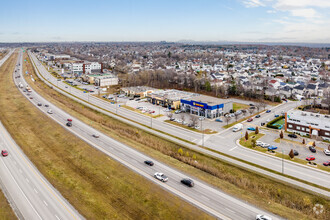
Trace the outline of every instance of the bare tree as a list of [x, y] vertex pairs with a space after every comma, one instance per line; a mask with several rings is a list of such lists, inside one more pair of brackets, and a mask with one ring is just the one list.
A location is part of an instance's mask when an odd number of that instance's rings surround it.
[[261, 99], [260, 101], [260, 105], [265, 111], [265, 109], [267, 105], [268, 104], [264, 101], [266, 100]]
[[170, 120], [173, 116], [173, 113], [172, 112], [168, 112], [167, 115]]
[[192, 127], [196, 127], [198, 123], [198, 118], [196, 116], [192, 115], [190, 115], [190, 119]]
[[242, 111], [243, 116], [245, 117], [247, 113], [247, 111], [248, 110], [244, 109]]
[[182, 125], [184, 123], [186, 116], [185, 118], [185, 114], [181, 114], [180, 117], [182, 121]]
[[229, 121], [230, 123], [231, 117], [228, 116], [224, 118], [228, 126]]
[[251, 108], [248, 110], [250, 115], [253, 115], [251, 114], [255, 111], [253, 110], [255, 109]]
[[238, 114], [233, 114], [235, 115], [235, 119], [237, 123], [237, 119], [239, 118], [239, 115]]

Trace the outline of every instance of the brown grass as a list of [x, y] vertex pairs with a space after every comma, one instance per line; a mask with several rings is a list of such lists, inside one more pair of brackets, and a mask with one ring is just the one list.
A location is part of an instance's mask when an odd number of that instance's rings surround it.
[[[88, 219], [190, 219], [194, 218], [207, 219], [211, 217], [195, 207], [185, 202], [139, 175], [90, 146], [72, 134], [42, 113], [24, 98], [13, 84], [11, 76], [12, 70], [12, 65], [16, 60], [16, 54], [10, 58], [9, 64], [0, 74], [0, 83], [1, 87], [0, 96], [0, 119], [15, 140], [38, 169], [67, 200], [83, 215]], [[28, 69], [29, 62], [24, 63], [24, 70]]]
[[[48, 99], [74, 116], [87, 123], [93, 120], [93, 126], [108, 135], [145, 153], [176, 168], [211, 184], [228, 193], [286, 218], [293, 219], [327, 219], [328, 211], [317, 217], [311, 210], [317, 203], [324, 205], [326, 211], [330, 209], [329, 201], [307, 192], [302, 191], [290, 185], [274, 180], [237, 166], [186, 148], [177, 144], [126, 124], [120, 121], [100, 113], [70, 99], [52, 90], [38, 79], [35, 84], [34, 88]], [[184, 152], [182, 156], [178, 153], [179, 148], [182, 148]]]
[[13, 211], [6, 198], [1, 189], [0, 191], [0, 219], [6, 219], [10, 220], [17, 219], [17, 217]]

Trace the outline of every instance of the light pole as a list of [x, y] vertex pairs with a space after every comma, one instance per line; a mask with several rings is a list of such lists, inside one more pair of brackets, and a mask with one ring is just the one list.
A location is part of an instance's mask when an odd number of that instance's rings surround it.
[[116, 115], [117, 113], [117, 96], [116, 96], [115, 100], [116, 104], [115, 102], [116, 106]]
[[201, 120], [201, 124], [202, 136], [202, 145], [204, 148], [204, 137], [203, 124], [203, 120]]
[[282, 148], [282, 174], [284, 174], [284, 152]]
[[149, 113], [150, 114], [151, 122], [151, 129], [152, 127], [152, 115], [153, 114]]

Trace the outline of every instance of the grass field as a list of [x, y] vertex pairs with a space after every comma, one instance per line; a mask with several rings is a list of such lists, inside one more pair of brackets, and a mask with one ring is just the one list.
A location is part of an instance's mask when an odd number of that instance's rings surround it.
[[[240, 119], [227, 125], [226, 125], [222, 127], [226, 129], [233, 126], [238, 123], [240, 123], [250, 118], [252, 118], [257, 115], [263, 112], [263, 111], [259, 112], [258, 112], [252, 115], [247, 116]], [[232, 120], [235, 120], [235, 118], [232, 118]]]
[[[0, 72], [0, 84], [2, 89], [0, 93], [0, 118], [7, 129], [26, 154], [39, 170], [66, 199], [87, 219], [190, 219], [194, 218], [207, 219], [212, 218], [190, 204], [182, 200], [149, 181], [85, 143], [42, 113], [19, 93], [11, 78], [12, 67]], [[29, 61], [24, 64], [23, 69], [32, 72]], [[12, 65], [16, 60], [16, 54], [9, 61]], [[31, 82], [30, 77], [25, 77]]]
[[177, 126], [190, 130], [200, 133], [209, 134], [215, 134], [219, 132], [215, 131], [214, 131], [210, 129], [205, 129], [202, 131], [199, 129], [198, 129], [191, 127], [186, 126], [188, 125], [183, 125], [183, 124], [168, 120], [165, 120], [166, 123], [169, 123], [174, 125]]
[[233, 110], [235, 111], [243, 109], [248, 109], [249, 107], [250, 106], [245, 104], [239, 103], [234, 102], [233, 105]]
[[[5, 196], [1, 190], [0, 191], [0, 219], [12, 220], [17, 219], [17, 218], [11, 207], [8, 202]], [[1, 73], [1, 69], [0, 71]]]
[[[294, 187], [258, 174], [246, 169], [203, 154], [199, 152], [191, 150], [172, 142], [161, 138], [98, 112], [80, 104], [52, 90], [38, 79], [33, 87], [48, 99], [74, 116], [87, 123], [93, 120], [93, 126], [109, 136], [114, 138], [149, 155], [154, 158], [166, 163], [179, 170], [185, 171], [188, 175], [196, 177], [220, 189], [245, 201], [275, 213], [289, 219], [327, 219], [328, 212], [321, 215], [317, 216], [311, 211], [316, 203], [321, 204], [328, 210], [330, 206], [329, 201], [319, 196], [299, 190]], [[184, 152], [182, 155], [177, 152], [181, 148]], [[221, 147], [221, 142], [218, 146]]]

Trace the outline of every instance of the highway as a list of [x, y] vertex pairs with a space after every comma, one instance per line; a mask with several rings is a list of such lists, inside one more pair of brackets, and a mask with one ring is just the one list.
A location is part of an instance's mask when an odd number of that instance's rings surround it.
[[[309, 167], [289, 161], [283, 161], [279, 158], [272, 157], [246, 148], [241, 147], [236, 144], [236, 139], [240, 137], [241, 133], [235, 133], [228, 129], [213, 135], [205, 135], [202, 138], [202, 134], [178, 127], [153, 118], [152, 123], [152, 128], [156, 130], [149, 129], [142, 125], [151, 126], [151, 118], [141, 114], [117, 106], [99, 98], [90, 95], [80, 90], [71, 87], [53, 77], [39, 61], [34, 54], [29, 53], [29, 55], [44, 78], [54, 85], [53, 88], [65, 95], [78, 101], [82, 102], [81, 100], [91, 104], [89, 106], [113, 117], [115, 117], [156, 134], [167, 138], [189, 147], [211, 154], [225, 160], [229, 161], [231, 160], [219, 155], [212, 154], [211, 151], [206, 151], [195, 146], [200, 145], [204, 142], [204, 146], [244, 160], [267, 168], [278, 172], [282, 172], [287, 175], [318, 185], [325, 187], [330, 188], [330, 173], [322, 171]], [[289, 102], [272, 108], [272, 113], [261, 113], [262, 117], [252, 123], [260, 125], [261, 122], [274, 118], [274, 110], [278, 113], [282, 111], [287, 111], [297, 104], [293, 102]], [[315, 188], [297, 181], [267, 172], [261, 171], [261, 173], [274, 177], [325, 195], [330, 196], [329, 192]], [[173, 138], [173, 136], [195, 143], [197, 145], [188, 144], [178, 139]], [[158, 132], [157, 130], [170, 134], [171, 136]], [[116, 113], [119, 117], [108, 112]], [[252, 167], [253, 170], [261, 170]], [[68, 95], [73, 94], [75, 97]], [[240, 164], [238, 161], [234, 163]], [[131, 123], [133, 121], [138, 123]]]
[[[1, 149], [6, 149], [8, 152], [8, 156], [4, 157], [0, 156], [0, 164], [1, 186], [19, 219], [52, 219], [56, 220], [73, 219], [84, 219], [61, 195], [43, 176], [27, 157], [11, 137], [1, 122], [0, 124], [0, 143]], [[19, 53], [17, 64], [22, 64], [22, 54]], [[21, 73], [22, 69], [16, 65], [15, 70]], [[13, 49], [9, 55], [5, 59], [9, 57], [13, 51]], [[4, 59], [0, 63], [1, 66], [4, 61]]]
[[[201, 181], [194, 179], [195, 185], [193, 188], [189, 188], [179, 182], [181, 179], [188, 176], [187, 175], [139, 152], [103, 134], [86, 124], [73, 117], [43, 98], [33, 90], [30, 95], [34, 99], [29, 99], [27, 92], [23, 92], [23, 89], [19, 89], [26, 98], [44, 113], [68, 130], [97, 149], [128, 167], [146, 178], [146, 181], [152, 181], [165, 189], [220, 219], [255, 219], [256, 214], [264, 213], [270, 216], [274, 219], [280, 219], [279, 217], [258, 208], [245, 202], [232, 197], [213, 187]], [[164, 183], [154, 178], [153, 176], [155, 172], [162, 172], [169, 177], [169, 181]], [[16, 84], [22, 83], [26, 88], [27, 84], [22, 76], [19, 78], [15, 79]], [[150, 159], [154, 161], [155, 165], [151, 167], [144, 164], [145, 159]], [[65, 124], [68, 118], [73, 119], [73, 126], [68, 128]], [[47, 114], [48, 109], [52, 109], [53, 114]], [[93, 137], [93, 134], [100, 134], [99, 138]], [[44, 104], [49, 104], [49, 107], [45, 108]], [[40, 102], [42, 106], [36, 104]]]

